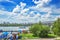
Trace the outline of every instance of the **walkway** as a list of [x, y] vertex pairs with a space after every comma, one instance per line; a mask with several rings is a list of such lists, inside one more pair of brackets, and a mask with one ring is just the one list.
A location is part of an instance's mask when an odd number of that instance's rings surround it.
[[50, 39], [46, 38], [42, 38], [38, 39], [26, 39], [29, 40], [56, 40], [53, 38], [48, 38]]

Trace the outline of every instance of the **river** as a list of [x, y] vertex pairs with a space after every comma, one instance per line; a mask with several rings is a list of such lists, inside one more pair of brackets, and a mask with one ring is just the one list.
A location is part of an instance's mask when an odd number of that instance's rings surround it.
[[29, 30], [29, 26], [0, 26], [0, 30], [5, 31], [13, 31], [24, 30]]

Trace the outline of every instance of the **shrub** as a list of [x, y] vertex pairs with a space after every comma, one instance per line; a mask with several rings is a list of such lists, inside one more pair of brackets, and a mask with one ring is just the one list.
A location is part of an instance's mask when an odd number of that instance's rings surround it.
[[33, 33], [34, 36], [39, 36], [39, 35], [41, 28], [39, 27], [42, 27], [38, 24], [34, 24], [32, 27], [31, 25], [30, 32]]
[[41, 26], [43, 27], [40, 29], [42, 29], [39, 34], [39, 37], [46, 38], [47, 38], [50, 30], [49, 31], [49, 27], [45, 26]]
[[53, 29], [54, 34], [60, 36], [60, 18], [57, 19], [59, 20], [56, 20], [53, 24], [52, 31]]
[[33, 36], [41, 37], [45, 37], [43, 38], [48, 37], [49, 31], [50, 31], [50, 27], [49, 27], [45, 25], [40, 24], [37, 24], [33, 25], [30, 29], [30, 31], [35, 35]]

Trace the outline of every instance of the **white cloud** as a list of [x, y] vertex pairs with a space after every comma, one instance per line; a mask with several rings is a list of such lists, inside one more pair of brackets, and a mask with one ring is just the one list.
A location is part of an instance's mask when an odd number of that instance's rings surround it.
[[37, 17], [41, 17], [41, 14], [38, 13], [34, 16]]
[[[53, 10], [53, 7], [45, 7], [43, 6], [45, 2], [46, 4], [51, 1], [49, 0], [42, 0], [38, 1], [38, 2], [33, 0], [35, 4], [36, 3], [38, 5], [30, 7], [29, 8], [25, 8], [26, 4], [27, 3], [20, 2], [20, 5], [18, 5], [14, 8], [12, 12], [4, 11], [0, 10], [0, 14], [3, 14], [8, 15], [8, 18], [5, 19], [6, 22], [6, 20], [10, 22], [23, 23], [35, 23], [41, 21], [51, 21], [55, 20], [59, 17], [60, 17], [60, 15], [58, 16], [50, 15], [53, 14], [56, 12], [56, 13], [60, 13], [60, 9], [54, 8]], [[44, 12], [43, 16], [42, 14], [41, 11], [42, 12]], [[35, 15], [35, 10], [37, 13]], [[33, 11], [30, 11], [31, 10]], [[10, 20], [10, 18], [11, 18], [11, 19]]]
[[24, 14], [25, 13], [29, 11], [29, 10], [30, 9], [26, 8], [22, 10], [21, 11], [20, 13]]
[[52, 11], [55, 13], [60, 14], [60, 7], [59, 9], [55, 8], [56, 9]]
[[16, 4], [14, 1], [8, 0], [0, 0], [0, 2], [6, 1], [11, 3]]
[[20, 13], [21, 9], [19, 5], [17, 5], [16, 8], [14, 8], [12, 12], [16, 13]]
[[56, 20], [56, 18], [60, 17], [60, 15], [58, 16], [51, 15], [53, 16], [50, 15], [52, 14], [56, 14], [60, 13], [59, 11], [60, 10], [54, 7], [56, 6], [52, 7], [54, 6], [46, 7], [44, 7], [45, 4], [44, 3], [48, 4], [48, 2], [52, 1], [50, 0], [38, 0], [40, 1], [35, 1], [33, 2], [37, 4], [37, 6], [33, 6], [29, 8], [35, 11], [41, 12], [45, 12], [43, 16], [42, 14], [40, 20], [43, 21], [52, 21]]
[[26, 5], [26, 3], [24, 3], [20, 2], [20, 7], [18, 4], [13, 10], [13, 12], [16, 13], [21, 13], [19, 12], [24, 13], [30, 9], [25, 8], [24, 10], [24, 8]]
[[41, 6], [45, 4], [46, 2], [46, 4], [50, 2], [52, 0], [42, 0], [36, 1], [38, 0], [34, 0], [32, 1], [36, 4], [40, 4]]
[[4, 14], [9, 16], [16, 15], [15, 13], [6, 11], [2, 10], [0, 10], [0, 15], [3, 15]]
[[26, 5], [26, 3], [20, 2], [21, 9], [23, 9]]
[[5, 10], [5, 9], [3, 5], [0, 5], [0, 10]]

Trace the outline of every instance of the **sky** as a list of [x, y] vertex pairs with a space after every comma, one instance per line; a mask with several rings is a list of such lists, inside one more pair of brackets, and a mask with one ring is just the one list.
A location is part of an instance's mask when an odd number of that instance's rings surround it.
[[6, 22], [15, 23], [38, 23], [39, 21], [43, 22], [50, 21], [54, 21], [58, 19], [56, 18], [60, 18], [60, 0], [0, 0], [0, 23]]

